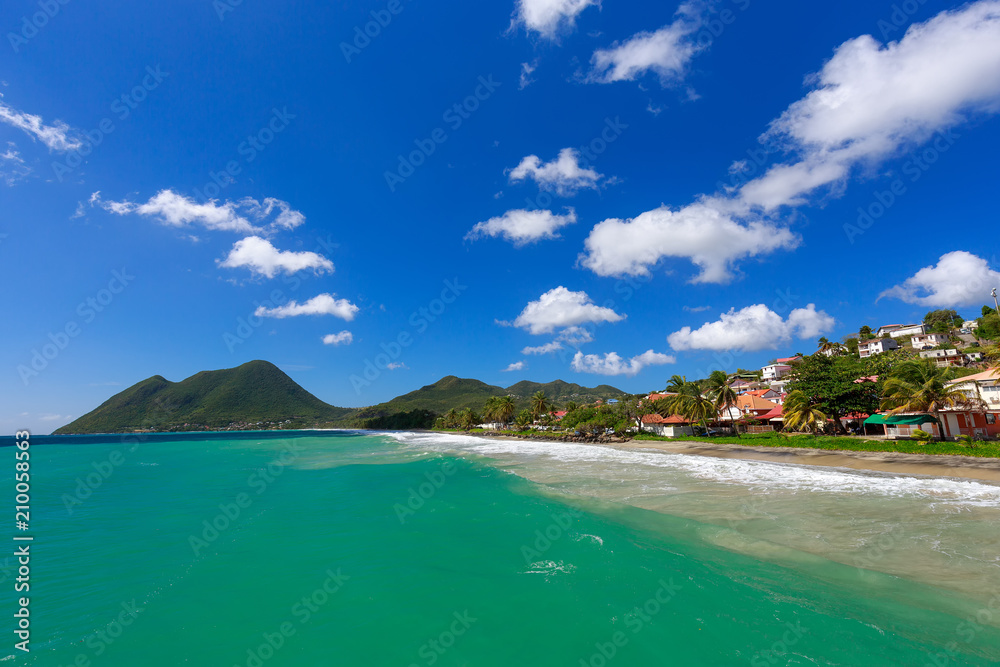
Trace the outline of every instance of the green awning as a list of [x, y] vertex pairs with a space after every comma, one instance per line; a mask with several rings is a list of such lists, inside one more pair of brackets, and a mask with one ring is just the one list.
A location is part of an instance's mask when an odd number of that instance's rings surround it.
[[864, 424], [891, 425], [907, 424], [912, 425], [919, 425], [930, 422], [937, 423], [936, 419], [930, 415], [891, 415], [873, 414], [864, 421]]

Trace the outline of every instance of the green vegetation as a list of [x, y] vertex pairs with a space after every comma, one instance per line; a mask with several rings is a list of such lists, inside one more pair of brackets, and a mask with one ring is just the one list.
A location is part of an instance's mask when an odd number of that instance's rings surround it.
[[[487, 384], [477, 380], [448, 376], [435, 383], [398, 397], [376, 407], [394, 412], [420, 409], [444, 415], [450, 408], [463, 409], [467, 407], [482, 413], [489, 398], [508, 396], [514, 400], [516, 410], [530, 407], [531, 397], [539, 392], [544, 393], [548, 401], [556, 403], [572, 400], [580, 402], [593, 402], [599, 399], [605, 400], [618, 397], [624, 392], [609, 385], [603, 385], [593, 388], [589, 388], [559, 380], [545, 384], [525, 381], [519, 382], [506, 388]], [[510, 419], [504, 419], [505, 424]]]
[[[971, 409], [980, 407], [978, 398], [968, 396], [962, 391], [947, 387], [945, 383], [953, 377], [948, 368], [938, 368], [934, 363], [924, 360], [910, 360], [900, 364], [885, 383], [881, 408], [889, 410], [889, 414], [898, 414], [904, 412], [929, 413], [941, 424], [940, 415], [941, 411], [947, 408], [962, 407]], [[942, 429], [939, 437], [944, 440], [945, 434]]]
[[56, 434], [83, 433], [118, 433], [139, 430], [200, 430], [206, 428], [221, 428], [237, 422], [245, 429], [273, 427], [279, 422], [291, 428], [339, 420], [351, 413], [351, 409], [330, 406], [303, 389], [277, 367], [265, 361], [253, 361], [232, 369], [200, 372], [180, 382], [171, 382], [158, 375], [143, 381], [113, 396], [93, 411], [57, 430]]
[[789, 393], [785, 401], [783, 410], [784, 428], [796, 431], [806, 431], [814, 434], [818, 432], [821, 423], [826, 421], [830, 418], [817, 408], [812, 399], [801, 390], [797, 390]]
[[949, 309], [939, 309], [927, 313], [923, 318], [923, 322], [927, 327], [928, 333], [949, 333], [954, 329], [961, 328], [964, 320], [955, 310]]

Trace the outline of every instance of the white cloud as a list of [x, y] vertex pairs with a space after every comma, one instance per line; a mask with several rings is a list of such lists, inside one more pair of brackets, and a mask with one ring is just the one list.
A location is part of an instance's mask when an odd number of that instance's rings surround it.
[[514, 22], [524, 25], [528, 30], [536, 32], [546, 38], [553, 39], [561, 29], [572, 29], [575, 24], [576, 17], [586, 8], [593, 5], [599, 6], [599, 0], [517, 0], [514, 15]]
[[655, 352], [651, 349], [639, 355], [626, 360], [613, 351], [602, 355], [591, 354], [585, 355], [578, 350], [570, 364], [573, 371], [612, 376], [620, 375], [633, 376], [637, 374], [647, 366], [671, 364], [676, 362], [676, 358], [670, 355]]
[[597, 306], [585, 292], [573, 292], [562, 286], [560, 286], [545, 293], [536, 301], [529, 302], [512, 325], [526, 329], [532, 334], [540, 334], [551, 333], [557, 329], [562, 329], [586, 323], [616, 322], [626, 318], [609, 308]]
[[563, 330], [559, 335], [557, 339], [573, 347], [578, 347], [582, 344], [592, 342], [594, 339], [591, 331], [581, 326], [572, 326]]
[[564, 197], [573, 195], [581, 188], [596, 188], [599, 181], [603, 176], [591, 168], [580, 167], [578, 152], [572, 148], [565, 148], [560, 151], [558, 158], [543, 164], [537, 155], [526, 156], [510, 173], [509, 178], [511, 182], [521, 181], [529, 177], [536, 182], [541, 189], [551, 190]]
[[622, 43], [615, 43], [611, 48], [596, 50], [591, 59], [592, 69], [587, 78], [588, 81], [603, 83], [634, 80], [651, 71], [659, 76], [661, 84], [665, 86], [683, 79], [692, 58], [701, 48], [693, 37], [701, 28], [704, 5], [698, 2], [689, 2], [681, 5], [677, 12], [675, 21], [653, 32], [639, 32]]
[[524, 355], [541, 355], [555, 352], [561, 350], [563, 347], [561, 343], [557, 341], [553, 341], [544, 345], [532, 347], [530, 346], [523, 348], [521, 352]]
[[302, 270], [311, 269], [317, 274], [334, 271], [334, 265], [330, 260], [314, 252], [280, 251], [267, 240], [257, 236], [251, 236], [236, 242], [226, 259], [219, 263], [220, 267], [231, 268], [246, 267], [256, 274], [271, 278], [281, 271], [290, 275]]
[[765, 137], [801, 154], [799, 162], [775, 165], [763, 176], [746, 184], [739, 194], [746, 203], [769, 210], [782, 206], [802, 204], [806, 195], [824, 185], [843, 185], [856, 163], [880, 161], [905, 147], [925, 142], [936, 132], [956, 125], [975, 113], [994, 113], [1000, 109], [1000, 1], [982, 0], [952, 11], [944, 11], [924, 23], [912, 25], [901, 40], [883, 45], [867, 34], [843, 43], [810, 82], [817, 87], [773, 121]]
[[12, 142], [8, 142], [8, 147], [6, 151], [0, 155], [0, 177], [8, 186], [12, 186], [32, 172], [31, 168], [26, 165], [16, 149], [16, 145]]
[[271, 228], [291, 230], [305, 223], [305, 216], [300, 212], [292, 209], [288, 203], [271, 197], [265, 198], [262, 203], [247, 197], [240, 200], [239, 205], [246, 208], [255, 220], [265, 220], [276, 209], [280, 212], [270, 224]]
[[292, 299], [285, 305], [273, 308], [261, 306], [256, 309], [254, 314], [258, 317], [271, 317], [280, 319], [288, 317], [307, 315], [333, 315], [347, 321], [352, 321], [359, 310], [357, 306], [344, 299], [336, 299], [335, 295], [323, 293], [316, 296], [301, 304]]
[[[782, 207], [806, 204], [811, 193], [825, 186], [834, 194], [842, 190], [855, 167], [872, 164], [920, 143], [974, 115], [1000, 111], [1000, 0], [980, 0], [956, 10], [942, 12], [927, 22], [911, 26], [901, 40], [883, 46], [867, 35], [843, 43], [811, 82], [816, 87], [774, 121], [761, 139], [797, 155], [792, 161], [772, 166], [764, 175], [733, 191], [698, 197], [695, 203], [676, 210], [662, 207], [626, 222], [614, 218], [598, 224], [589, 235], [581, 264], [599, 275], [643, 275], [663, 257], [687, 257], [703, 270], [693, 281], [723, 283], [732, 279], [734, 260], [797, 247], [800, 238], [768, 216]], [[734, 162], [731, 171], [739, 174], [748, 165]], [[954, 140], [940, 137], [935, 142]]]
[[711, 306], [705, 305], [703, 306], [694, 307], [688, 306], [683, 306], [682, 308], [685, 312], [689, 312], [694, 313], [703, 312], [711, 309]]
[[502, 237], [519, 247], [545, 239], [556, 239], [561, 237], [556, 231], [567, 225], [575, 223], [577, 219], [574, 209], [569, 209], [565, 215], [558, 215], [546, 210], [531, 210], [518, 209], [508, 211], [502, 216], [492, 218], [488, 221], [477, 223], [465, 237], [466, 240], [474, 240], [485, 236], [492, 237]]
[[[282, 229], [293, 229], [305, 221], [304, 215], [292, 209], [288, 203], [272, 198], [265, 198], [262, 203], [247, 197], [238, 202], [210, 200], [204, 203], [199, 203], [170, 189], [166, 189], [159, 192], [143, 205], [126, 200], [118, 201], [102, 200], [99, 190], [91, 195], [90, 203], [118, 215], [135, 214], [157, 218], [164, 224], [175, 227], [183, 227], [196, 224], [211, 230], [250, 233], [267, 233]], [[278, 215], [268, 220], [276, 210]], [[261, 226], [255, 224], [267, 223]]]
[[336, 346], [343, 345], [350, 345], [353, 341], [353, 335], [348, 329], [335, 334], [330, 334], [323, 336], [322, 341], [325, 345], [332, 345]]
[[990, 289], [1000, 288], [1000, 272], [990, 269], [989, 261], [965, 251], [954, 251], [941, 256], [936, 265], [925, 267], [899, 285], [893, 287], [881, 293], [879, 299], [886, 297], [896, 298], [905, 302], [930, 307], [956, 307], [977, 305], [989, 300]]
[[537, 60], [531, 63], [525, 62], [521, 64], [521, 70], [519, 84], [519, 90], [523, 90], [534, 82], [530, 75], [537, 69]]
[[668, 336], [668, 342], [674, 350], [707, 350], [722, 351], [731, 350], [754, 351], [777, 348], [787, 344], [794, 338], [804, 339], [816, 337], [828, 332], [833, 328], [836, 320], [823, 311], [817, 311], [814, 304], [808, 304], [806, 308], [792, 310], [786, 320], [763, 304], [757, 304], [738, 310], [732, 309], [727, 313], [723, 313], [717, 321], [707, 322], [698, 329], [684, 328]]
[[388, 370], [407, 369], [409, 368], [405, 363], [399, 362], [391, 362], [385, 366]]
[[519, 361], [510, 364], [506, 368], [502, 369], [501, 373], [502, 372], [521, 371], [526, 367], [526, 361]]
[[631, 220], [609, 219], [597, 224], [592, 230], [585, 242], [585, 253], [580, 256], [580, 264], [601, 276], [634, 275], [649, 275], [650, 269], [664, 258], [687, 258], [702, 270], [692, 281], [696, 283], [727, 283], [733, 279], [733, 263], [739, 259], [766, 254], [779, 250], [796, 248], [801, 240], [786, 227], [756, 218], [743, 223], [733, 214], [726, 211], [726, 203], [714, 198], [707, 198], [675, 211], [665, 206], [643, 213]]
[[72, 129], [65, 123], [57, 120], [53, 125], [46, 125], [39, 116], [21, 112], [0, 101], [0, 121], [22, 130], [34, 139], [39, 140], [51, 150], [65, 152], [79, 149], [83, 145], [80, 140], [71, 136]]

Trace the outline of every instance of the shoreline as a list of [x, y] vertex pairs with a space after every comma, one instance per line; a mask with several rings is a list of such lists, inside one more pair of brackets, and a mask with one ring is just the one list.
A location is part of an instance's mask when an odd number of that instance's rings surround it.
[[[759, 447], [730, 444], [720, 444], [685, 441], [631, 440], [621, 442], [575, 442], [580, 444], [632, 451], [642, 450], [655, 452], [665, 455], [678, 454], [824, 467], [828, 467], [922, 476], [957, 478], [1000, 483], [1000, 459], [988, 459], [956, 455], [935, 455], [892, 452], [870, 452], [790, 447]], [[524, 439], [513, 436], [470, 434], [488, 439], [509, 440]], [[540, 439], [533, 442], [549, 442]]]

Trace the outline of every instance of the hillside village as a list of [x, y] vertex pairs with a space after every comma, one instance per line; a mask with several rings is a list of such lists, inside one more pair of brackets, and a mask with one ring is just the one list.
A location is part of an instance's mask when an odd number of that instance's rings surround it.
[[479, 428], [490, 431], [514, 429], [571, 433], [578, 435], [604, 435], [642, 432], [665, 437], [756, 434], [798, 431], [895, 439], [980, 441], [1000, 438], [1000, 374], [996, 365], [1000, 357], [995, 341], [1000, 340], [1000, 320], [995, 309], [985, 306], [979, 319], [965, 320], [953, 310], [930, 311], [919, 324], [885, 324], [873, 330], [868, 325], [837, 343], [821, 337], [814, 352], [775, 359], [758, 370], [716, 371], [708, 378], [693, 381], [674, 375], [663, 390], [582, 404], [571, 401], [557, 406], [541, 392], [532, 397], [530, 406], [516, 414], [511, 400], [496, 396], [485, 403], [481, 417], [468, 408], [460, 412], [452, 410], [436, 421], [436, 428]]

